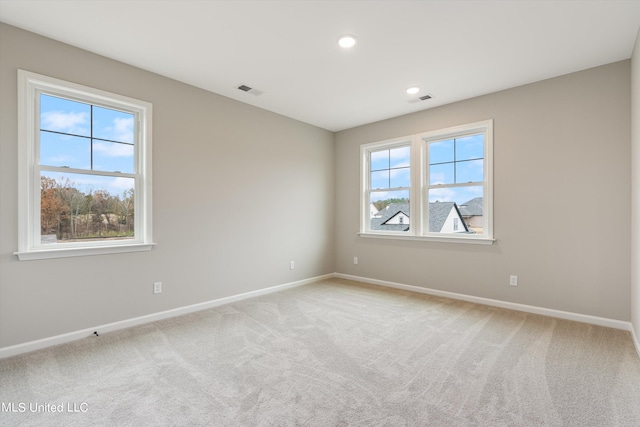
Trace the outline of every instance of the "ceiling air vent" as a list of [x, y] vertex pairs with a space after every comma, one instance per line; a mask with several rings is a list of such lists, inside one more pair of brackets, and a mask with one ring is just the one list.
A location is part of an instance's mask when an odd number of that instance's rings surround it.
[[238, 89], [256, 96], [262, 95], [264, 92], [261, 91], [248, 86], [243, 84], [243, 85], [238, 86], [237, 89]]
[[432, 98], [432, 96], [431, 94], [427, 94], [423, 96], [420, 96], [422, 97], [412, 99], [407, 102], [411, 103], [416, 103], [427, 100]]

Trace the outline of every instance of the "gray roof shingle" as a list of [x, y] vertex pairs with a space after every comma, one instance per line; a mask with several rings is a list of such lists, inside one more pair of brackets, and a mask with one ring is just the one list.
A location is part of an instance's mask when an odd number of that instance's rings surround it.
[[[409, 231], [409, 224], [387, 224], [388, 221], [400, 212], [404, 213], [408, 218], [410, 215], [410, 207], [409, 203], [393, 203], [378, 212], [375, 217], [371, 219], [371, 230], [402, 231]], [[454, 202], [434, 202], [429, 204], [429, 232], [440, 232], [452, 209], [458, 208]], [[464, 221], [462, 222], [465, 229]]]
[[483, 216], [483, 197], [476, 197], [460, 205], [459, 209], [463, 217], [478, 216]]
[[429, 203], [429, 232], [440, 232], [444, 224], [455, 204], [454, 202], [435, 202], [433, 203]]
[[409, 231], [409, 224], [386, 224], [388, 221], [400, 212], [404, 213], [408, 218], [410, 215], [410, 207], [409, 203], [395, 203], [387, 206], [387, 208], [380, 210], [375, 217], [371, 219], [371, 229], [374, 230], [403, 231]]

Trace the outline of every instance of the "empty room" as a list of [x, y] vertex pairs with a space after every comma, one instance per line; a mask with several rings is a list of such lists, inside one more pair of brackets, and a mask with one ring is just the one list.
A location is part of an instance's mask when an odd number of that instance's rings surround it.
[[0, 424], [13, 426], [164, 425], [263, 426], [640, 426], [640, 1], [524, 1], [64, 0], [0, 0]]

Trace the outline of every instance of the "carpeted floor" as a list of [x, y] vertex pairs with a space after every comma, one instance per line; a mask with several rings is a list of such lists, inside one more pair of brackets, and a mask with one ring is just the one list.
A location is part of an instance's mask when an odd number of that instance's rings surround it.
[[334, 279], [91, 338], [27, 354], [0, 360], [0, 425], [59, 426], [117, 425], [122, 426], [201, 425], [222, 426], [640, 426], [640, 363], [629, 332]]

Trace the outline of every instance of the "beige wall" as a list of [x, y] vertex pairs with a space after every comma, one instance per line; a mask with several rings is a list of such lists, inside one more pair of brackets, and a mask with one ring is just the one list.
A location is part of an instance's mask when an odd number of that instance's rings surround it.
[[[0, 23], [0, 348], [175, 308], [333, 272], [334, 144], [333, 133], [262, 110], [29, 33]], [[157, 246], [151, 252], [20, 262], [12, 253], [17, 250], [17, 168], [16, 85], [18, 68], [153, 102], [153, 169], [154, 233]], [[152, 295], [152, 282], [163, 281], [163, 294]], [[289, 270], [289, 260], [296, 260], [296, 270]]]
[[[345, 274], [626, 321], [630, 319], [630, 157], [630, 64], [628, 60], [336, 133], [336, 271]], [[446, 243], [384, 240], [358, 237], [359, 175], [359, 144], [494, 118], [494, 182], [495, 244], [487, 246]], [[509, 274], [519, 275], [519, 287], [509, 286]], [[353, 265], [353, 256], [359, 257], [359, 265]]]
[[[632, 76], [631, 80], [632, 92], [632, 173], [632, 249], [632, 253], [631, 257], [632, 261], [631, 304], [631, 320], [634, 327], [637, 346], [640, 345], [640, 29], [639, 29], [632, 58]], [[638, 350], [640, 353], [640, 346]]]

